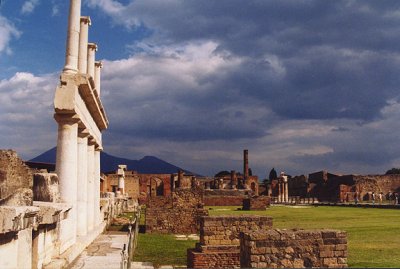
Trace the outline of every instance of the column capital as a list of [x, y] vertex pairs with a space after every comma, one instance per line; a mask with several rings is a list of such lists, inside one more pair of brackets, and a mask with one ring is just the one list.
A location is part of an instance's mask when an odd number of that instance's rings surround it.
[[56, 113], [55, 115], [54, 113], [54, 119], [58, 122], [56, 123], [60, 123], [73, 124], [81, 122], [78, 116], [79, 115], [73, 114], [60, 114]]
[[78, 131], [78, 137], [81, 138], [88, 138], [90, 135], [89, 131], [87, 129], [83, 128], [79, 128]]
[[103, 147], [100, 145], [96, 145], [95, 147], [95, 151], [99, 151], [99, 152], [103, 151]]
[[95, 63], [95, 67], [99, 68], [103, 68], [103, 64], [102, 61], [96, 61]]
[[90, 49], [96, 51], [98, 50], [98, 47], [96, 43], [88, 43], [88, 49]]
[[89, 26], [91, 25], [91, 21], [90, 16], [81, 16], [80, 18], [80, 22], [83, 23], [88, 24]]

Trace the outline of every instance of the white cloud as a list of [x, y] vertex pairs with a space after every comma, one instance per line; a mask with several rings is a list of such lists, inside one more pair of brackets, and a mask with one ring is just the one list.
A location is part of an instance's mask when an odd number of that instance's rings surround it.
[[17, 29], [11, 22], [4, 17], [0, 16], [0, 55], [2, 52], [6, 52], [7, 54], [11, 54], [12, 52], [11, 47], [10, 49], [9, 44], [12, 38], [17, 38], [19, 37], [21, 33]]
[[29, 14], [33, 12], [36, 7], [39, 3], [39, 0], [30, 0], [26, 1], [23, 5], [21, 9], [21, 13], [27, 15], [25, 14]]
[[15, 150], [25, 158], [30, 158], [35, 156], [54, 146], [56, 141], [56, 128], [53, 117], [54, 110], [52, 104], [54, 96], [54, 92], [57, 85], [57, 74], [51, 74], [40, 76], [36, 76], [30, 73], [19, 72], [9, 79], [4, 79], [0, 81], [0, 118], [0, 124], [1, 128], [0, 137], [0, 148], [11, 148]]

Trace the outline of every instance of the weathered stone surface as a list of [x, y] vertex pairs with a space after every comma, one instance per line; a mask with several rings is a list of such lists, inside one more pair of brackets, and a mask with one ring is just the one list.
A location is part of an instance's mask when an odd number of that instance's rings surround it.
[[33, 176], [28, 166], [26, 166], [23, 162], [18, 156], [16, 152], [11, 150], [0, 150], [0, 205], [17, 206], [28, 206], [32, 205], [32, 192], [27, 190], [32, 190], [33, 182]]
[[270, 197], [268, 196], [257, 196], [259, 197], [254, 197], [248, 198], [243, 200], [243, 205], [242, 210], [266, 210], [270, 205]]
[[[188, 268], [240, 268], [240, 241], [239, 237], [240, 233], [245, 232], [264, 230], [270, 229], [272, 226], [272, 217], [264, 216], [259, 216], [246, 215], [242, 216], [214, 216], [202, 217], [200, 223], [200, 242], [195, 249], [189, 249], [187, 264]], [[255, 258], [259, 261], [261, 259]]]
[[270, 230], [261, 230], [253, 232], [242, 233], [240, 237], [240, 261], [241, 267], [250, 268], [294, 268], [317, 267], [340, 268], [347, 267], [347, 251], [339, 251], [336, 249], [347, 249], [347, 236], [345, 232], [333, 230], [317, 230], [313, 231], [301, 230], [286, 230], [272, 229]]
[[53, 173], [35, 173], [34, 175], [33, 186], [33, 198], [35, 201], [52, 202], [61, 202], [60, 198], [59, 185], [59, 180], [57, 174]]
[[203, 208], [202, 197], [202, 193], [200, 189], [184, 189], [182, 190], [176, 190], [172, 192], [171, 196], [158, 196], [149, 198], [146, 208], [146, 232], [153, 233], [153, 232], [162, 233], [185, 234], [199, 233], [200, 221], [200, 217], [208, 215], [208, 211]]
[[36, 216], [40, 208], [29, 206], [21, 206], [17, 207], [13, 206], [0, 206], [0, 234], [11, 232], [17, 232], [27, 228], [31, 228], [37, 225], [37, 221]]

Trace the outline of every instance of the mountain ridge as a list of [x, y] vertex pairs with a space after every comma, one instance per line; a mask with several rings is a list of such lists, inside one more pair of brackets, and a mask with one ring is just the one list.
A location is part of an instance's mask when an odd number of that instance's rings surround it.
[[[197, 174], [174, 165], [165, 161], [154, 156], [145, 156], [139, 160], [131, 160], [131, 159], [114, 156], [105, 152], [101, 152], [100, 156], [101, 168], [101, 172], [106, 173], [112, 172], [116, 171], [119, 164], [124, 164], [128, 166], [128, 170], [132, 170], [136, 171], [141, 174], [169, 174], [176, 173], [180, 170], [186, 171], [184, 172], [188, 174], [198, 175]], [[33, 162], [49, 163], [54, 164], [56, 161], [56, 146], [28, 161]]]

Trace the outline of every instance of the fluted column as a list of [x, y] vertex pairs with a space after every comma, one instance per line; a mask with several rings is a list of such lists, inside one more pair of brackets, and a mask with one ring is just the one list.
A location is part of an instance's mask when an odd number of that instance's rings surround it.
[[88, 212], [87, 207], [87, 191], [88, 183], [87, 179], [88, 171], [88, 134], [83, 131], [79, 133], [78, 142], [78, 184], [77, 191], [78, 195], [77, 218], [77, 233], [79, 236], [83, 236], [87, 234], [88, 225], [87, 224], [87, 216]]
[[76, 73], [78, 69], [79, 38], [80, 26], [81, 0], [70, 0], [70, 5], [68, 25], [67, 35], [66, 50], [65, 66], [63, 71], [72, 73]]
[[58, 134], [56, 160], [56, 172], [59, 178], [60, 194], [62, 201], [71, 205], [72, 206], [70, 210], [68, 219], [64, 222], [60, 237], [61, 237], [61, 252], [76, 242], [76, 238], [77, 200], [77, 168], [78, 162], [77, 158], [78, 150], [78, 124], [79, 120], [73, 116], [69, 115], [60, 115], [56, 114], [55, 119], [58, 124]]
[[88, 37], [89, 27], [91, 23], [90, 17], [85, 16], [87, 17], [81, 17], [80, 20], [80, 25], [79, 46], [78, 68], [79, 72], [85, 74], [87, 73], [87, 66], [88, 56], [87, 58], [88, 52]]
[[103, 66], [102, 62], [100, 61], [96, 61], [95, 64], [95, 77], [94, 75], [95, 87], [97, 91], [98, 95], [99, 96], [100, 96], [101, 88], [101, 69]]
[[287, 203], [289, 201], [288, 188], [288, 182], [285, 182], [285, 199]]
[[94, 143], [90, 142], [89, 140], [87, 155], [87, 187], [87, 219], [88, 231], [89, 231], [93, 230], [94, 226], [94, 172], [94, 156], [95, 148]]
[[101, 223], [100, 212], [100, 156], [101, 150], [100, 148], [96, 148], [94, 152], [94, 222], [95, 226], [99, 225]]
[[94, 43], [88, 43], [87, 60], [87, 74], [94, 79], [95, 73], [95, 53], [97, 50], [97, 45]]

